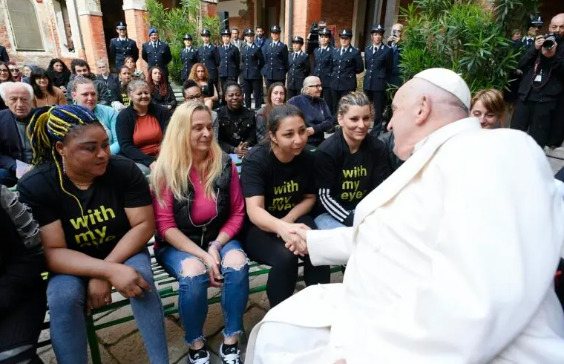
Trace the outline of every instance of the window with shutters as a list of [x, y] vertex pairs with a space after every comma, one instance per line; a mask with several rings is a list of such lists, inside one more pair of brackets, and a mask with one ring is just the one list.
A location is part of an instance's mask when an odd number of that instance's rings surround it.
[[7, 6], [14, 38], [16, 50], [21, 51], [29, 50], [30, 51], [40, 51], [44, 50], [36, 14], [31, 0], [7, 0]]

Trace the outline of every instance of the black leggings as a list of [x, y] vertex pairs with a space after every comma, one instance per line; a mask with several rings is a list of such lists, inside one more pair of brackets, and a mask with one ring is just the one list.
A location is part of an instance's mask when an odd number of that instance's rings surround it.
[[[251, 224], [248, 230], [246, 237], [246, 252], [251, 259], [260, 263], [269, 265], [271, 268], [268, 278], [266, 292], [272, 308], [293, 294], [298, 276], [298, 257], [285, 247], [284, 241], [273, 233], [266, 232]], [[300, 258], [304, 261], [304, 280], [307, 286], [322, 283], [328, 283], [330, 279], [330, 266], [313, 266], [308, 256]], [[310, 216], [306, 215], [298, 219], [295, 223], [302, 223], [314, 229], [316, 228], [314, 221]]]
[[21, 302], [7, 314], [0, 314], [0, 364], [8, 364], [24, 362], [31, 359], [30, 364], [43, 363], [36, 355], [37, 341], [44, 321], [46, 309], [46, 299], [45, 286], [31, 288], [36, 291], [31, 294], [27, 299]]

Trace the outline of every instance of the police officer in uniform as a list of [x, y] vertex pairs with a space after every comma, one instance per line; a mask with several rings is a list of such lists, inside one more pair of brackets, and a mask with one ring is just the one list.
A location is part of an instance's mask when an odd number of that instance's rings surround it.
[[312, 75], [317, 76], [321, 81], [323, 89], [322, 90], [322, 97], [326, 102], [332, 113], [335, 107], [332, 97], [331, 86], [332, 62], [332, 56], [334, 49], [330, 44], [331, 32], [328, 28], [322, 28], [318, 30], [319, 40], [319, 47], [316, 48], [314, 52], [314, 65]]
[[304, 39], [299, 36], [295, 36], [292, 40], [293, 53], [288, 56], [289, 69], [287, 77], [287, 98], [288, 100], [293, 97], [300, 94], [302, 89], [304, 80], [309, 74], [310, 70], [308, 54], [302, 51], [302, 48], [304, 44]]
[[538, 32], [542, 27], [544, 23], [541, 16], [535, 15], [530, 15], [529, 17], [527, 35], [521, 39], [521, 46], [526, 49], [528, 49], [533, 46], [534, 46], [535, 40], [538, 34]]
[[200, 34], [204, 43], [198, 48], [198, 61], [204, 64], [208, 71], [209, 77], [208, 82], [216, 87], [219, 93], [219, 83], [218, 66], [220, 62], [219, 53], [217, 47], [210, 43], [210, 38], [211, 34], [210, 30], [203, 28]]
[[159, 40], [159, 36], [158, 32], [155, 28], [151, 27], [149, 31], [149, 42], [144, 43], [142, 47], [142, 57], [148, 64], [149, 69], [154, 66], [159, 66], [163, 70], [165, 79], [168, 79], [168, 65], [172, 59], [171, 51], [168, 44]]
[[270, 28], [271, 34], [271, 39], [267, 44], [263, 45], [262, 49], [264, 57], [264, 62], [265, 64], [262, 70], [262, 74], [265, 78], [267, 89], [273, 82], [281, 82], [285, 84], [286, 74], [289, 68], [288, 59], [288, 50], [286, 45], [280, 41], [281, 28], [277, 25], [275, 25]]
[[218, 69], [219, 76], [222, 88], [228, 80], [237, 82], [240, 71], [239, 64], [240, 66], [240, 53], [238, 48], [231, 43], [231, 34], [230, 30], [226, 28], [221, 31], [221, 33], [223, 44], [218, 47], [220, 61]]
[[247, 109], [251, 109], [251, 94], [252, 92], [255, 102], [255, 109], [260, 109], [262, 105], [262, 81], [261, 70], [264, 65], [264, 60], [261, 47], [254, 43], [254, 31], [251, 29], [246, 29], [244, 33], [245, 41], [241, 48], [243, 88], [245, 95], [245, 106]]
[[182, 66], [181, 77], [183, 83], [188, 77], [194, 64], [198, 62], [198, 50], [192, 46], [192, 36], [189, 34], [185, 34], [183, 38], [184, 44], [185, 46], [182, 50], [180, 55], [181, 57]]
[[374, 125], [372, 131], [373, 135], [378, 136], [382, 127], [382, 117], [386, 94], [387, 82], [391, 75], [393, 64], [393, 55], [391, 49], [382, 42], [385, 29], [379, 25], [375, 25], [371, 31], [372, 45], [365, 48], [365, 68], [366, 70], [364, 78], [363, 87], [365, 93], [373, 103], [374, 107]]
[[344, 28], [339, 34], [341, 47], [333, 50], [332, 55], [332, 64], [331, 87], [333, 98], [333, 108], [332, 112], [334, 116], [337, 111], [337, 106], [341, 97], [355, 90], [357, 86], [356, 74], [361, 73], [364, 69], [362, 58], [360, 52], [351, 45], [352, 31]]
[[134, 58], [135, 62], [137, 62], [139, 55], [139, 51], [136, 42], [132, 39], [127, 38], [127, 25], [124, 21], [119, 21], [116, 26], [116, 30], [118, 34], [118, 38], [112, 38], [110, 42], [109, 53], [110, 62], [113, 62], [115, 68], [118, 73], [123, 65], [126, 56], [130, 56]]

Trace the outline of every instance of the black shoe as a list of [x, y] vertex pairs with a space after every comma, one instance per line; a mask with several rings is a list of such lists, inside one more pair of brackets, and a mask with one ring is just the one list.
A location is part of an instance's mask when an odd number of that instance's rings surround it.
[[210, 362], [210, 355], [208, 351], [205, 346], [200, 349], [196, 351], [190, 350], [188, 356], [188, 363], [191, 364], [209, 364]]
[[223, 342], [219, 349], [221, 359], [223, 364], [242, 364], [242, 362], [240, 358], [240, 351], [238, 348], [237, 344], [233, 345], [230, 345], [225, 348]]

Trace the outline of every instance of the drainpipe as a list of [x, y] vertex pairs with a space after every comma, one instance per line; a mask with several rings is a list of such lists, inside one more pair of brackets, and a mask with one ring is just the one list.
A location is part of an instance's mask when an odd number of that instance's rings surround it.
[[289, 16], [288, 25], [287, 35], [288, 39], [287, 41], [287, 45], [291, 46], [293, 27], [293, 10], [294, 0], [288, 0], [288, 12]]
[[77, 0], [72, 0], [73, 5], [75, 13], [75, 15], [78, 27], [78, 33], [80, 40], [80, 49], [76, 49], [77, 53], [76, 51], [77, 59], [78, 57], [79, 59], [81, 51], [84, 55], [85, 52], [83, 34], [82, 35], [81, 24], [80, 19], [78, 11]]

